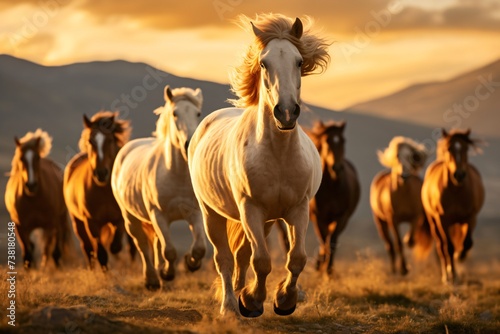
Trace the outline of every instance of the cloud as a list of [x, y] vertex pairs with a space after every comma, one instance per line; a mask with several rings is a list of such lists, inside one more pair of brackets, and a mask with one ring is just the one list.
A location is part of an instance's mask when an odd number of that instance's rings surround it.
[[[209, 26], [236, 28], [230, 21], [240, 14], [251, 16], [261, 12], [278, 12], [291, 16], [310, 15], [318, 21], [318, 25], [323, 27], [333, 34], [353, 34], [356, 27], [362, 27], [374, 19], [374, 15], [385, 11], [395, 4], [399, 4], [401, 9], [397, 14], [392, 15], [390, 24], [384, 28], [388, 31], [407, 30], [449, 29], [492, 30], [500, 29], [500, 6], [497, 1], [487, 0], [463, 0], [449, 3], [448, 7], [440, 8], [432, 5], [435, 1], [429, 0], [417, 1], [408, 2], [403, 0], [354, 0], [350, 1], [290, 0], [279, 0], [273, 1], [257, 0], [253, 1], [245, 0], [169, 1], [162, 0], [124, 1], [95, 1], [84, 0], [72, 4], [76, 9], [86, 11], [102, 23], [112, 23], [117, 20], [125, 20], [132, 21], [141, 26], [162, 30], [194, 29]], [[67, 4], [70, 0], [20, 0], [15, 4], [27, 3], [40, 7], [49, 4]], [[13, 3], [6, 0], [0, 0], [0, 8]]]

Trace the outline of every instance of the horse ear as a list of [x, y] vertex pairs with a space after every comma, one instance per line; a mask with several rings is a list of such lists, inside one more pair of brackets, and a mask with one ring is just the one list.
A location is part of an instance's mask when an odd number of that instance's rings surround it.
[[340, 126], [339, 124], [339, 128], [340, 128], [342, 132], [344, 131], [346, 126], [346, 122], [345, 121], [341, 121]]
[[443, 128], [441, 129], [442, 133], [442, 137], [444, 138], [448, 136], [448, 133], [445, 128]]
[[253, 24], [253, 22], [251, 22], [252, 29], [254, 34], [257, 38], [261, 39], [264, 33]]
[[290, 32], [292, 36], [297, 37], [295, 38], [299, 39], [302, 37], [303, 31], [303, 25], [300, 19], [297, 17], [292, 27]]
[[171, 103], [173, 99], [173, 95], [171, 90], [169, 86], [170, 85], [166, 85], [164, 89], [164, 95], [165, 101], [171, 101]]
[[200, 103], [200, 107], [203, 101], [203, 97], [202, 90], [199, 88], [198, 87], [195, 91], [195, 95], [197, 99]]
[[469, 128], [468, 128], [465, 133], [466, 136], [469, 137], [471, 133], [471, 129]]
[[83, 116], [84, 127], [85, 126], [86, 128], [90, 128], [92, 126], [92, 122], [90, 120], [86, 115], [85, 113]]
[[17, 147], [21, 146], [21, 143], [17, 136], [14, 136], [14, 140], [16, 144], [16, 146], [19, 146]]

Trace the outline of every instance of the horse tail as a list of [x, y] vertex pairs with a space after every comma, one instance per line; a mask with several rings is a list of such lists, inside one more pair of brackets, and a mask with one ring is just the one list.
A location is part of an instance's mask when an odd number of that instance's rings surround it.
[[232, 253], [234, 254], [238, 248], [244, 241], [246, 237], [242, 226], [240, 222], [228, 220], [226, 228], [227, 228], [228, 242]]
[[433, 239], [432, 237], [430, 224], [425, 213], [424, 215], [423, 223], [417, 227], [414, 233], [414, 238], [415, 246], [413, 250], [415, 256], [417, 260], [425, 260], [428, 256], [432, 247], [433, 243]]

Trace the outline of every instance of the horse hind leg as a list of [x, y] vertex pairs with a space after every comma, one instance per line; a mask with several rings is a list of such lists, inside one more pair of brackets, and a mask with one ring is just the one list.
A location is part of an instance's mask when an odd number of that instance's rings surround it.
[[151, 246], [149, 237], [143, 227], [143, 223], [135, 217], [124, 210], [123, 214], [125, 221], [125, 229], [135, 242], [143, 263], [143, 275], [145, 279], [145, 285], [148, 290], [154, 291], [160, 289], [160, 282], [152, 260], [152, 252], [153, 250]]
[[274, 302], [274, 312], [278, 315], [284, 316], [292, 314], [295, 311], [298, 297], [298, 290], [297, 283], [299, 275], [303, 270], [307, 261], [307, 257], [305, 247], [305, 240], [309, 218], [308, 211], [308, 201], [304, 199], [304, 202], [293, 208], [285, 219], [289, 226], [291, 239], [291, 247], [288, 256], [286, 267], [288, 271], [287, 277], [279, 283], [276, 292]]
[[321, 218], [317, 218], [313, 221], [316, 234], [320, 244], [316, 261], [316, 270], [321, 271], [325, 270], [327, 265], [327, 258], [329, 257], [330, 251], [329, 247], [331, 238], [331, 234], [329, 230], [329, 225], [324, 223]]

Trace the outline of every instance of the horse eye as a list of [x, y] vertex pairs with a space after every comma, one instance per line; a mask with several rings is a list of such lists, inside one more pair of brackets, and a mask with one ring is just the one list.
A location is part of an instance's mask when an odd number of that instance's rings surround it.
[[175, 110], [173, 113], [173, 117], [176, 118], [178, 117], [178, 114]]
[[266, 68], [264, 63], [262, 62], [260, 62], [260, 66], [263, 70], [264, 69]]
[[303, 62], [301, 59], [297, 64], [297, 65], [300, 69], [301, 66], [302, 68]]
[[201, 112], [198, 112], [197, 115], [197, 117], [200, 117], [201, 116]]

